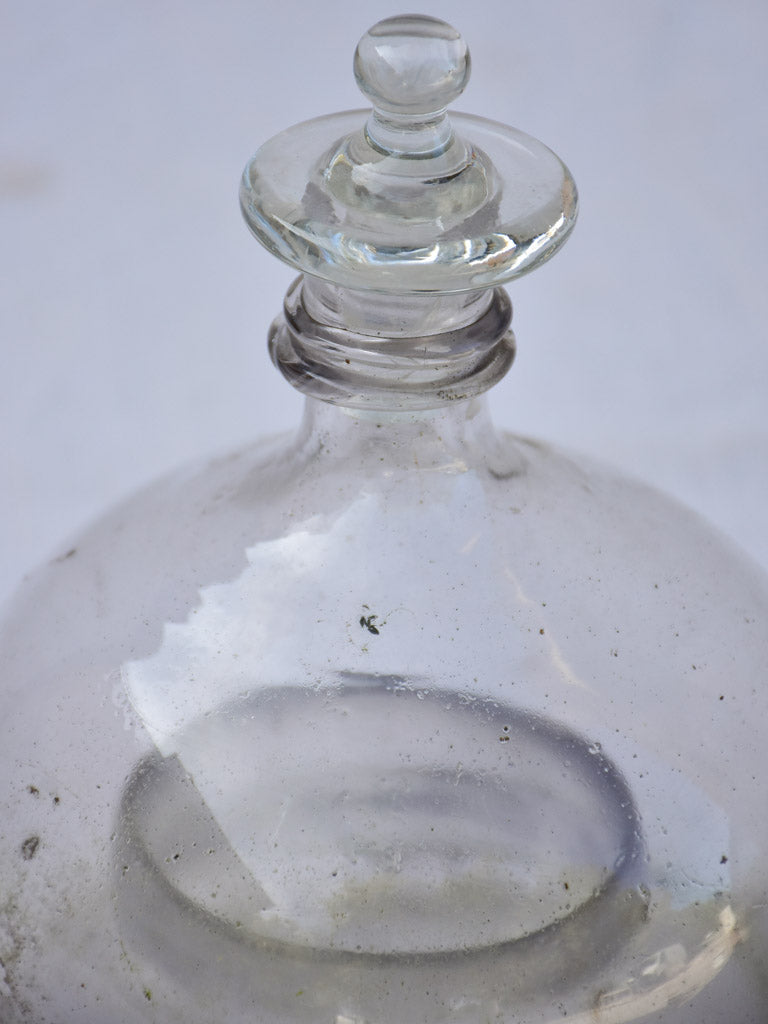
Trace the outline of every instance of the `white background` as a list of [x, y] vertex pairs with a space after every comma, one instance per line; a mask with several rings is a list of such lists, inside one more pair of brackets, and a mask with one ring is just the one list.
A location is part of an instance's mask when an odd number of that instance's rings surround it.
[[[352, 0], [331, 3], [176, 0], [3, 0], [0, 16], [0, 596], [8, 594], [26, 569], [63, 546], [66, 538], [114, 500], [178, 463], [296, 423], [302, 403], [267, 360], [264, 337], [293, 273], [261, 251], [240, 221], [236, 190], [242, 165], [262, 141], [296, 121], [362, 104], [351, 74], [352, 52], [361, 33], [380, 18], [402, 12], [390, 3]], [[511, 287], [520, 355], [510, 374], [492, 395], [499, 424], [606, 458], [674, 493], [706, 515], [768, 567], [768, 346], [767, 213], [768, 119], [768, 4], [763, 0], [498, 0], [480, 3], [422, 0], [419, 10], [448, 19], [464, 33], [472, 50], [475, 73], [459, 108], [512, 124], [544, 140], [567, 161], [581, 189], [581, 217], [574, 236], [551, 264]]]

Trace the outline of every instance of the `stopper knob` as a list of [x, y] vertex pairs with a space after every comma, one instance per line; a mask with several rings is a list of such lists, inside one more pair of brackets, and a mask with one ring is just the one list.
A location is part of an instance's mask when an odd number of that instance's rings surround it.
[[408, 115], [429, 114], [443, 110], [464, 91], [470, 76], [470, 56], [468, 46], [458, 31], [442, 20], [422, 15], [403, 15], [382, 20], [365, 33], [359, 43], [354, 56], [354, 71], [358, 86], [375, 108], [391, 115]]

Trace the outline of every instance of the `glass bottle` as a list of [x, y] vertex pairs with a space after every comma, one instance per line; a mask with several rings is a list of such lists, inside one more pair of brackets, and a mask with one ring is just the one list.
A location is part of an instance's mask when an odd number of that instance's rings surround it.
[[295, 126], [262, 147], [245, 170], [240, 197], [248, 226], [267, 249], [301, 271], [269, 335], [273, 361], [308, 400], [301, 429], [203, 467], [182, 470], [113, 510], [26, 583], [5, 623], [2, 646], [0, 813], [0, 1020], [9, 1024], [129, 1024], [443, 1022], [757, 1024], [768, 1006], [765, 739], [768, 587], [763, 576], [689, 512], [648, 488], [552, 448], [493, 430], [482, 397], [512, 362], [511, 307], [501, 286], [543, 262], [563, 244], [576, 218], [576, 191], [568, 170], [546, 147], [515, 130], [445, 110], [467, 83], [470, 54], [455, 29], [430, 17], [410, 16], [382, 21], [362, 38], [355, 57], [355, 78], [374, 108]]

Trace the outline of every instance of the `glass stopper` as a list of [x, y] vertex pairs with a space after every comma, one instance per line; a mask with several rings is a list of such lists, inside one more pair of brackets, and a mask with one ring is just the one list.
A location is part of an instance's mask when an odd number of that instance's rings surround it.
[[270, 252], [302, 272], [343, 288], [403, 295], [459, 293], [494, 288], [536, 267], [556, 252], [570, 234], [578, 209], [574, 180], [559, 158], [540, 142], [512, 128], [466, 114], [445, 112], [466, 86], [470, 71], [469, 49], [458, 31], [444, 22], [427, 16], [407, 15], [381, 21], [362, 36], [354, 58], [355, 78], [374, 110], [337, 114], [296, 125], [267, 142], [247, 164], [241, 187], [241, 207], [250, 230]]

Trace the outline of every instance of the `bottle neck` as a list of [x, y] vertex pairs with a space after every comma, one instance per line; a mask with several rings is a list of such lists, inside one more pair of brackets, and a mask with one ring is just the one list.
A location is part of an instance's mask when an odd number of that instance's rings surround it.
[[287, 293], [282, 314], [273, 323], [269, 337], [270, 352], [276, 365], [293, 386], [308, 396], [350, 409], [397, 413], [436, 409], [475, 398], [503, 378], [515, 355], [514, 335], [510, 329], [511, 305], [503, 288], [456, 294], [396, 295], [345, 289], [314, 278], [298, 277]]
[[435, 409], [402, 411], [388, 410], [354, 409], [308, 397], [302, 422], [294, 443], [295, 473], [319, 475], [326, 483], [334, 473], [341, 473], [346, 485], [357, 485], [361, 479], [380, 481], [376, 488], [415, 476], [425, 482], [427, 477], [474, 473], [505, 479], [523, 471], [525, 459], [518, 446], [511, 443], [507, 435], [497, 433], [492, 423], [485, 395], [480, 395], [465, 402], [457, 402]]

